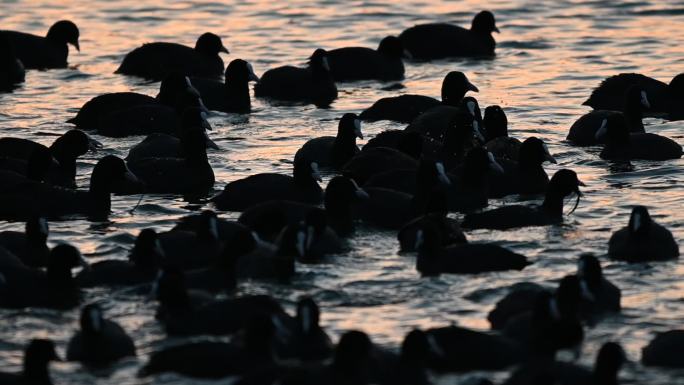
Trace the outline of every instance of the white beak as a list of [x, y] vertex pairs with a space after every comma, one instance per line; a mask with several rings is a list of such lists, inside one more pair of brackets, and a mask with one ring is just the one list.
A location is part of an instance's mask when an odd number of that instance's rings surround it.
[[646, 91], [641, 91], [641, 104], [646, 108], [650, 108], [651, 106], [649, 100], [648, 100]]
[[602, 139], [607, 133], [607, 119], [603, 119], [600, 127], [597, 131], [595, 135], [595, 139]]
[[444, 166], [442, 162], [436, 162], [435, 165], [436, 167], [438, 180], [443, 184], [445, 185], [449, 185], [452, 183], [451, 182], [445, 171], [445, 170]]

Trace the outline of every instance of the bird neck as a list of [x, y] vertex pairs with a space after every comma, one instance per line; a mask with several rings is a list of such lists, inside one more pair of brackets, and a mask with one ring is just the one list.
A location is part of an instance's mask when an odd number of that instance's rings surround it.
[[230, 108], [242, 111], [249, 111], [251, 108], [251, 102], [249, 90], [249, 83], [245, 80], [233, 80], [226, 78], [225, 87], [228, 101]]
[[643, 115], [641, 110], [637, 108], [627, 108], [624, 112], [629, 128], [630, 132], [638, 132], [642, 133], [646, 131], [645, 130], [643, 124]]
[[52, 383], [50, 378], [48, 366], [48, 362], [44, 361], [40, 361], [40, 362], [28, 359], [24, 362], [23, 369], [23, 377], [27, 379], [27, 383], [34, 384], [38, 384], [51, 385]]
[[542, 207], [547, 214], [551, 217], [558, 218], [562, 218], [563, 212], [563, 205], [564, 195], [557, 191], [550, 189], [547, 192], [547, 193], [543, 202]]

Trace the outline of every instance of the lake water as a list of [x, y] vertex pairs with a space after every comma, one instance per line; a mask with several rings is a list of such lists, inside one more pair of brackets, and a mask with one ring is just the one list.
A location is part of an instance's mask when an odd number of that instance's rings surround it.
[[[155, 95], [159, 85], [113, 74], [125, 53], [147, 41], [172, 41], [192, 45], [201, 33], [209, 31], [219, 34], [231, 52], [223, 61], [241, 58], [252, 63], [257, 74], [278, 65], [303, 63], [316, 47], [376, 46], [381, 38], [422, 22], [445, 21], [469, 26], [473, 15], [484, 8], [494, 11], [499, 29], [496, 60], [459, 60], [407, 65], [405, 87], [398, 91], [383, 91], [389, 84], [366, 82], [337, 84], [341, 95], [329, 110], [310, 107], [276, 107], [254, 99], [252, 115], [211, 114], [212, 138], [222, 149], [208, 154], [217, 177], [216, 191], [221, 191], [225, 183], [261, 171], [290, 173], [292, 157], [300, 145], [313, 136], [334, 135], [341, 114], [360, 111], [382, 97], [405, 92], [439, 97], [442, 77], [451, 70], [461, 70], [481, 91], [476, 95], [482, 107], [499, 103], [508, 115], [511, 135], [521, 138], [535, 135], [543, 138], [560, 163], [547, 168], [549, 175], [559, 168], [573, 168], [587, 185], [580, 206], [562, 225], [506, 231], [477, 231], [468, 233], [469, 239], [495, 241], [530, 257], [535, 263], [524, 271], [421, 279], [414, 268], [414, 256], [399, 255], [395, 233], [362, 228], [351, 241], [354, 251], [319, 266], [298, 266], [298, 276], [289, 287], [243, 282], [241, 293], [269, 292], [289, 307], [304, 293], [313, 295], [323, 309], [322, 322], [334, 337], [349, 329], [363, 329], [378, 343], [393, 348], [411, 328], [455, 324], [487, 330], [486, 314], [512, 283], [530, 281], [553, 285], [561, 277], [575, 270], [577, 254], [589, 251], [601, 256], [607, 277], [622, 288], [624, 311], [588, 330], [581, 363], [591, 365], [598, 347], [607, 340], [620, 341], [631, 359], [620, 375], [626, 384], [684, 384], [684, 372], [643, 368], [639, 363], [641, 348], [659, 331], [680, 327], [684, 312], [684, 266], [679, 262], [627, 266], [604, 259], [610, 233], [626, 224], [632, 204], [646, 204], [656, 220], [672, 229], [676, 239], [684, 239], [684, 161], [653, 162], [635, 161], [633, 171], [623, 171], [598, 158], [599, 148], [573, 148], [563, 141], [572, 122], [589, 109], [580, 105], [603, 77], [622, 72], [641, 72], [667, 82], [684, 68], [684, 1], [457, 1], [263, 1], [59, 1], [1, 1], [0, 27], [44, 34], [55, 20], [72, 19], [81, 30], [81, 52], [70, 52], [70, 69], [27, 73], [26, 84], [13, 93], [0, 95], [0, 136], [17, 136], [48, 143], [71, 126], [65, 123], [85, 101], [101, 93], [130, 90]], [[178, 217], [206, 207], [175, 196], [145, 196], [139, 209], [130, 214], [139, 197], [113, 197], [113, 212], [108, 222], [94, 223], [82, 220], [50, 223], [50, 242], [68, 241], [78, 246], [88, 259], [124, 258], [140, 228], [169, 229]], [[89, 300], [101, 302], [108, 316], [122, 324], [136, 340], [140, 358], [117, 363], [109, 377], [96, 377], [76, 364], [52, 364], [56, 384], [139, 384], [135, 373], [151, 352], [163, 344], [164, 334], [153, 318], [155, 303], [121, 292], [95, 290], [88, 293]], [[42, 310], [0, 311], [0, 368], [20, 369], [22, 346], [32, 337], [50, 337], [56, 341], [61, 355], [78, 322], [78, 310], [61, 313]], [[78, 164], [78, 186], [86, 187], [93, 163], [105, 154], [125, 155], [141, 136], [114, 140], [96, 136], [105, 149], [85, 155]], [[645, 119], [646, 130], [664, 135], [684, 144], [684, 123]], [[383, 130], [404, 127], [385, 121], [363, 126], [366, 140]], [[168, 384], [199, 383], [170, 375], [144, 381]], [[439, 383], [458, 384], [469, 376], [440, 377]], [[0, 222], [0, 230], [23, 228], [23, 224]], [[515, 201], [514, 197], [490, 202], [492, 207]], [[238, 213], [221, 213], [235, 219]], [[506, 378], [503, 372], [491, 378]]]

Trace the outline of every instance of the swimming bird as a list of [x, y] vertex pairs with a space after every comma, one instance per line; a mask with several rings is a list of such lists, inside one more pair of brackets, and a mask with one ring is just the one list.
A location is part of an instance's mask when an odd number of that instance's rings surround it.
[[[128, 162], [129, 167], [142, 183], [144, 192], [155, 193], [203, 194], [209, 192], [213, 187], [215, 180], [213, 169], [209, 163], [206, 151], [206, 133], [202, 124], [204, 120], [199, 109], [187, 109], [184, 114], [183, 119], [185, 128], [180, 139], [182, 151], [184, 154], [184, 158], [145, 158]], [[184, 123], [188, 119], [192, 119], [196, 124]]]
[[294, 324], [291, 328], [292, 334], [287, 340], [285, 344], [285, 348], [279, 351], [279, 356], [286, 358], [295, 358], [307, 362], [321, 361], [330, 358], [333, 353], [333, 342], [323, 328], [319, 325], [320, 317], [320, 308], [313, 298], [306, 296], [298, 300], [296, 306], [296, 315], [294, 319]]
[[356, 144], [356, 138], [363, 139], [363, 135], [361, 129], [361, 123], [357, 115], [353, 113], [347, 113], [342, 116], [339, 122], [336, 136], [323, 136], [308, 140], [295, 154], [294, 162], [316, 162], [320, 168], [329, 168], [338, 169], [348, 162], [350, 159], [360, 151]]
[[27, 219], [24, 232], [12, 231], [4, 231], [0, 232], [0, 245], [12, 253], [24, 264], [31, 267], [43, 267], [48, 265], [48, 260], [50, 251], [46, 243], [49, 231], [47, 221], [41, 217]]
[[581, 196], [579, 186], [586, 186], [578, 178], [573, 170], [563, 169], [556, 172], [549, 182], [543, 203], [538, 206], [529, 206], [517, 205], [505, 206], [480, 213], [466, 214], [461, 227], [468, 229], [486, 228], [503, 230], [520, 227], [535, 226], [543, 226], [563, 222], [563, 202], [565, 197], [573, 193], [577, 194], [577, 205]]
[[451, 57], [476, 56], [494, 56], [496, 42], [490, 33], [499, 31], [496, 25], [494, 15], [489, 11], [480, 11], [473, 19], [470, 29], [445, 23], [423, 24], [417, 25], [402, 32], [399, 36], [405, 47], [415, 59], [426, 60], [440, 59]]
[[554, 358], [557, 351], [571, 349], [575, 354], [575, 358], [579, 354], [581, 345], [584, 339], [584, 332], [580, 317], [580, 303], [582, 296], [586, 295], [581, 288], [580, 279], [574, 275], [569, 275], [562, 278], [556, 290], [551, 292], [545, 290], [539, 291], [533, 301], [532, 309], [515, 315], [508, 319], [502, 331], [504, 335], [517, 341], [525, 347], [531, 357], [537, 357]]
[[485, 143], [485, 148], [494, 154], [496, 158], [518, 160], [519, 152], [522, 143], [517, 139], [509, 136], [508, 131], [508, 122], [507, 117], [503, 109], [497, 105], [486, 106], [482, 123], [484, 127]]
[[474, 210], [488, 206], [489, 187], [490, 173], [495, 174], [500, 174], [504, 171], [492, 154], [488, 152], [482, 147], [473, 147], [466, 155], [462, 165], [451, 171], [452, 176], [452, 185], [448, 189], [447, 195], [449, 211], [470, 212]]
[[323, 197], [323, 191], [318, 183], [321, 179], [317, 162], [302, 162], [294, 164], [292, 176], [273, 173], [263, 173], [254, 175], [228, 183], [222, 192], [210, 199], [221, 210], [241, 211], [253, 205], [271, 200], [285, 200], [316, 204], [322, 203]]
[[82, 308], [80, 319], [80, 330], [75, 333], [69, 341], [66, 352], [67, 361], [79, 361], [87, 365], [99, 366], [106, 365], [125, 357], [136, 355], [135, 345], [132, 339], [118, 323], [104, 318], [102, 308], [96, 304], [88, 304]]
[[130, 163], [135, 162], [140, 162], [148, 158], [174, 158], [185, 159], [187, 155], [184, 149], [182, 142], [183, 137], [187, 138], [191, 131], [200, 129], [204, 133], [205, 141], [205, 149], [211, 149], [218, 150], [219, 148], [209, 137], [207, 132], [213, 129], [206, 117], [205, 113], [201, 108], [191, 107], [185, 110], [180, 120], [179, 131], [173, 134], [167, 133], [153, 133], [148, 135], [139, 143], [131, 147], [125, 160]]
[[259, 81], [259, 77], [255, 73], [251, 64], [241, 59], [234, 59], [226, 68], [224, 82], [220, 82], [214, 79], [201, 77], [191, 77], [191, 84], [199, 91], [204, 104], [208, 109], [230, 113], [247, 113], [251, 112], [251, 103], [249, 89], [248, 85], [250, 81]]
[[166, 333], [175, 336], [210, 335], [230, 335], [235, 333], [246, 326], [254, 316], [261, 315], [274, 316], [284, 320], [288, 316], [277, 301], [266, 295], [248, 295], [217, 299], [205, 291], [187, 288], [185, 274], [181, 271], [172, 267], [166, 267], [161, 272], [153, 288], [154, 294], [159, 302], [155, 318], [161, 322]]
[[634, 206], [631, 213], [628, 225], [615, 232], [611, 237], [609, 241], [608, 255], [613, 259], [631, 262], [661, 261], [675, 259], [679, 257], [679, 246], [668, 229], [653, 220], [645, 206]]
[[172, 346], [153, 352], [147, 364], [141, 369], [140, 376], [146, 376], [166, 372], [173, 372], [195, 378], [217, 379], [232, 375], [239, 375], [266, 368], [274, 364], [273, 345], [273, 340], [275, 336], [275, 328], [270, 317], [262, 315], [253, 318], [245, 327], [245, 337], [243, 343], [233, 342], [229, 343], [209, 341], [194, 342]]
[[467, 243], [444, 247], [442, 242], [439, 238], [440, 233], [432, 223], [426, 223], [416, 237], [416, 248], [418, 252], [416, 263], [416, 269], [424, 276], [433, 276], [443, 274], [475, 274], [485, 272], [513, 270], [523, 270], [529, 263], [526, 257], [508, 250], [498, 245], [482, 243], [476, 244]]
[[10, 40], [4, 35], [0, 33], [0, 52], [2, 52], [2, 56], [0, 59], [0, 92], [11, 92], [21, 84], [25, 79], [25, 69], [23, 64], [17, 56]]
[[381, 132], [368, 140], [362, 149], [369, 149], [373, 147], [387, 147], [396, 149], [418, 160], [422, 155], [426, 155], [434, 157], [442, 147], [442, 143], [431, 138], [425, 137], [417, 132], [409, 132], [404, 130], [390, 129]]
[[90, 265], [90, 269], [85, 269], [78, 273], [76, 279], [80, 287], [111, 286], [128, 286], [149, 283], [155, 280], [165, 259], [165, 254], [162, 248], [155, 230], [150, 228], [141, 230], [135, 241], [134, 247], [129, 254], [127, 260], [111, 259], [96, 262]]
[[416, 169], [418, 163], [417, 159], [402, 151], [393, 148], [385, 147], [370, 147], [363, 150], [351, 158], [347, 163], [342, 166], [341, 173], [353, 179], [363, 186], [372, 176], [393, 170], [406, 169]]
[[595, 135], [598, 141], [605, 141], [605, 145], [600, 154], [601, 159], [622, 161], [637, 160], [654, 160], [658, 161], [674, 159], [679, 159], [682, 155], [683, 150], [681, 145], [671, 139], [657, 134], [644, 132], [638, 133], [631, 133], [627, 123], [622, 115], [616, 114], [607, 117]]
[[[33, 159], [43, 162], [43, 174], [39, 179], [54, 185], [72, 188], [76, 187], [75, 179], [76, 175], [76, 160], [87, 152], [95, 149], [95, 145], [89, 136], [81, 130], [72, 129], [60, 136], [48, 147], [42, 144], [27, 139], [12, 137], [6, 137], [0, 138], [0, 156], [21, 160], [29, 165], [35, 152], [41, 151], [47, 156], [51, 156], [56, 162], [49, 159]], [[31, 171], [27, 166], [27, 173]]]
[[76, 49], [80, 51], [79, 40], [79, 30], [73, 22], [66, 20], [61, 20], [52, 25], [44, 37], [22, 32], [5, 30], [0, 31], [11, 43], [14, 49], [16, 55], [26, 69], [40, 69], [63, 68], [67, 68], [67, 58], [69, 51], [67, 44], [73, 45]]
[[176, 72], [172, 72], [161, 81], [160, 89], [158, 95], [154, 97], [147, 95], [134, 92], [117, 92], [101, 94], [87, 101], [78, 111], [75, 117], [66, 121], [73, 124], [78, 128], [84, 130], [98, 130], [100, 125], [100, 120], [105, 116], [119, 110], [125, 110], [134, 107], [159, 104], [173, 107], [177, 104], [178, 96], [191, 84], [189, 79], [183, 74]]
[[478, 102], [474, 97], [465, 97], [455, 106], [441, 104], [427, 110], [415, 118], [406, 128], [407, 131], [416, 131], [426, 136], [439, 141], [445, 141], [446, 132], [454, 125], [453, 121], [458, 119], [457, 115], [462, 114], [466, 115], [471, 121], [471, 126], [480, 143], [485, 144], [484, 130], [482, 123], [482, 118]]
[[400, 245], [400, 251], [405, 252], [416, 251], [417, 237], [422, 228], [427, 225], [432, 226], [438, 231], [439, 235], [438, 239], [441, 241], [441, 245], [445, 247], [457, 244], [467, 243], [467, 238], [460, 226], [458, 219], [447, 217], [448, 206], [445, 192], [436, 190], [432, 193], [425, 208], [425, 214], [413, 219], [404, 225], [399, 231], [397, 235]]
[[264, 97], [279, 101], [315, 104], [318, 107], [328, 107], [338, 96], [338, 91], [331, 74], [328, 59], [328, 53], [323, 49], [318, 48], [308, 60], [308, 67], [304, 68], [289, 66], [282, 66], [266, 71], [254, 88], [256, 97]]
[[439, 372], [462, 372], [476, 370], [502, 370], [522, 361], [524, 357], [524, 350], [518, 343], [504, 336], [472, 330], [454, 325], [425, 330], [432, 352], [427, 363], [430, 368]]
[[538, 385], [542, 384], [585, 385], [619, 385], [618, 375], [621, 368], [627, 361], [624, 349], [616, 342], [606, 342], [600, 349], [597, 355], [593, 369], [589, 370], [571, 363], [558, 361], [549, 358], [533, 360], [516, 369], [503, 384], [508, 385]]
[[76, 247], [66, 244], [59, 244], [51, 250], [48, 265], [45, 271], [22, 266], [17, 266], [9, 268], [3, 268], [2, 275], [3, 279], [0, 285], [0, 307], [7, 308], [39, 307], [57, 309], [69, 309], [77, 306], [81, 298], [81, 293], [72, 275], [72, 269], [81, 266], [86, 268], [87, 264]]
[[[28, 180], [38, 182], [45, 182], [49, 176], [57, 174], [56, 171], [59, 167], [59, 163], [55, 160], [47, 147], [38, 146], [32, 151], [27, 160], [10, 157], [0, 157], [0, 182], [4, 188], [24, 182]], [[0, 138], [0, 145], [3, 141]]]
[[501, 330], [505, 327], [507, 322], [518, 315], [532, 311], [536, 300], [541, 292], [547, 292], [551, 293], [552, 291], [538, 284], [530, 282], [519, 282], [512, 285], [506, 295], [497, 302], [494, 308], [488, 313], [487, 320], [489, 321], [491, 329], [496, 330]]
[[677, 368], [684, 368], [684, 361], [682, 356], [677, 354], [684, 346], [684, 330], [670, 330], [663, 332], [657, 333], [655, 337], [645, 346], [642, 349], [641, 361], [643, 365], [650, 367]]
[[267, 245], [258, 245], [261, 247], [255, 247], [251, 252], [240, 255], [237, 259], [235, 268], [237, 277], [244, 279], [254, 279], [274, 281], [282, 283], [289, 282], [296, 273], [296, 260], [305, 258], [307, 251], [307, 228], [300, 223], [287, 225], [282, 231], [277, 240], [274, 248]]
[[364, 187], [365, 191], [369, 194], [369, 198], [360, 202], [357, 209], [358, 217], [367, 222], [380, 227], [394, 229], [402, 228], [412, 220], [427, 213], [435, 211], [433, 197], [437, 192], [446, 189], [452, 182], [446, 174], [442, 163], [427, 159], [422, 159], [418, 165], [417, 170], [411, 169], [409, 173], [398, 178], [410, 178], [414, 180], [413, 189], [410, 193], [386, 187]]
[[593, 90], [591, 95], [583, 104], [591, 107], [597, 110], [619, 110], [623, 107], [620, 101], [629, 88], [635, 85], [641, 87], [645, 91], [650, 104], [645, 112], [649, 114], [659, 113], [660, 114], [668, 114], [681, 112], [684, 101], [684, 73], [680, 73], [672, 78], [669, 84], [660, 81], [642, 74], [634, 73], [621, 73], [607, 78], [602, 81], [598, 87]]
[[577, 273], [584, 295], [581, 300], [580, 309], [581, 315], [585, 318], [591, 319], [598, 315], [609, 313], [619, 313], [621, 309], [621, 292], [619, 288], [607, 279], [605, 277], [599, 260], [593, 254], [583, 254], [579, 257]]
[[197, 233], [201, 228], [205, 226], [205, 220], [208, 216], [212, 216], [216, 218], [216, 222], [217, 238], [223, 242], [230, 242], [234, 236], [251, 230], [250, 228], [235, 220], [230, 220], [219, 217], [216, 213], [211, 210], [204, 210], [199, 213], [187, 215], [178, 219], [172, 230], [191, 231]]
[[219, 238], [218, 227], [218, 219], [216, 215], [213, 211], [207, 210], [200, 213], [197, 225], [190, 228], [177, 228], [157, 234], [164, 254], [166, 265], [173, 266], [185, 270], [189, 270], [207, 267], [210, 263], [214, 262], [221, 253], [224, 248], [224, 242]]
[[136, 76], [156, 81], [160, 81], [173, 72], [178, 72], [187, 76], [193, 76], [213, 78], [220, 78], [224, 72], [224, 63], [218, 53], [229, 53], [228, 49], [224, 46], [220, 37], [207, 31], [198, 38], [194, 48], [175, 43], [163, 42], [146, 43], [126, 54], [121, 64], [115, 73]]
[[23, 219], [39, 216], [49, 219], [57, 219], [69, 215], [81, 215], [92, 219], [99, 218], [105, 218], [109, 215], [111, 208], [111, 194], [114, 189], [115, 184], [123, 180], [127, 180], [131, 183], [139, 183], [138, 179], [127, 167], [124, 161], [114, 155], [109, 155], [100, 159], [95, 166], [91, 175], [89, 190], [85, 191], [68, 189], [31, 181], [21, 183], [0, 191], [0, 218]]
[[330, 71], [336, 82], [362, 80], [379, 80], [383, 81], [400, 80], [404, 78], [404, 65], [402, 59], [405, 55], [403, 45], [400, 39], [394, 36], [387, 36], [381, 40], [377, 49], [361, 47], [347, 47], [330, 50], [328, 52], [328, 58], [330, 66]]
[[651, 105], [645, 90], [638, 86], [631, 86], [623, 97], [623, 105], [621, 109], [616, 111], [606, 110], [594, 110], [584, 115], [574, 122], [570, 129], [566, 139], [575, 145], [582, 146], [594, 145], [604, 142], [605, 138], [596, 135], [601, 128], [605, 126], [607, 119], [613, 116], [618, 115], [624, 117], [629, 133], [643, 133], [645, 132], [642, 120], [643, 116], [643, 110]]
[[177, 91], [171, 105], [161, 103], [138, 105], [123, 109], [116, 110], [101, 116], [99, 120], [97, 133], [104, 136], [117, 138], [135, 135], [149, 135], [155, 133], [163, 133], [177, 136], [182, 130], [182, 118], [185, 111], [190, 108], [198, 108], [207, 113], [207, 111], [198, 92], [186, 78], [185, 87]]
[[33, 339], [28, 343], [24, 353], [22, 372], [16, 373], [0, 372], [0, 383], [7, 385], [41, 384], [48, 385], [52, 384], [49, 371], [49, 361], [61, 361], [56, 352], [55, 345], [51, 340], [45, 339]]
[[[246, 209], [240, 216], [238, 221], [258, 233], [261, 238], [268, 240], [274, 240], [285, 226], [303, 221], [311, 210], [317, 209], [316, 205], [292, 201], [276, 200], [257, 204]], [[326, 187], [324, 195], [325, 221], [327, 225], [336, 235], [344, 237], [350, 235], [354, 230], [355, 225], [352, 210], [353, 205], [364, 199], [368, 199], [368, 194], [356, 184], [353, 179], [342, 176], [337, 176], [330, 180]]]
[[451, 71], [445, 77], [442, 83], [441, 90], [441, 102], [431, 97], [420, 95], [407, 94], [394, 97], [388, 97], [380, 99], [359, 115], [362, 120], [369, 121], [390, 120], [403, 123], [410, 123], [418, 116], [431, 108], [442, 104], [453, 106], [457, 106], [468, 91], [479, 92], [478, 88], [472, 84], [462, 72], [458, 71]]
[[501, 174], [493, 173], [490, 176], [490, 184], [489, 197], [496, 198], [512, 194], [540, 194], [546, 192], [549, 181], [549, 178], [542, 165], [544, 162], [557, 163], [556, 159], [552, 156], [544, 142], [540, 139], [536, 137], [529, 137], [522, 143], [518, 152], [518, 156], [517, 160], [501, 159], [497, 161], [504, 170]]

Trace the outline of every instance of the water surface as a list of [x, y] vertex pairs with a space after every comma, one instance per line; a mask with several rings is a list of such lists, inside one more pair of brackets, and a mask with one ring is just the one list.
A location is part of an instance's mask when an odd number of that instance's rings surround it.
[[[71, 52], [69, 69], [27, 73], [27, 83], [12, 94], [0, 95], [0, 135], [30, 138], [48, 144], [71, 126], [65, 123], [85, 101], [101, 93], [131, 90], [154, 95], [159, 85], [112, 74], [126, 52], [148, 41], [172, 41], [192, 45], [201, 33], [210, 31], [220, 35], [231, 52], [223, 61], [241, 58], [252, 63], [258, 75], [277, 65], [303, 63], [316, 47], [333, 48], [354, 45], [375, 47], [381, 39], [418, 23], [444, 21], [468, 26], [474, 13], [486, 8], [495, 12], [500, 32], [495, 60], [459, 60], [407, 65], [407, 77], [399, 91], [383, 91], [393, 83], [364, 82], [339, 84], [340, 97], [329, 110], [310, 107], [276, 107], [255, 99], [253, 113], [248, 116], [214, 113], [210, 120], [215, 130], [210, 134], [222, 149], [208, 154], [217, 178], [216, 191], [220, 191], [225, 183], [261, 171], [290, 173], [293, 154], [309, 137], [335, 133], [339, 116], [347, 112], [360, 112], [378, 98], [404, 92], [439, 96], [442, 77], [451, 70], [462, 70], [481, 91], [476, 95], [482, 107], [499, 103], [508, 114], [511, 135], [523, 138], [534, 135], [544, 138], [560, 163], [547, 168], [549, 175], [559, 168], [573, 168], [587, 185], [580, 207], [560, 225], [500, 232], [478, 231], [467, 234], [471, 240], [495, 241], [529, 257], [536, 263], [521, 272], [421, 279], [415, 270], [413, 256], [399, 255], [394, 233], [364, 228], [352, 239], [353, 251], [318, 266], [298, 266], [299, 275], [290, 287], [243, 282], [240, 293], [271, 293], [290, 307], [303, 293], [313, 295], [323, 308], [322, 322], [335, 337], [347, 329], [365, 329], [378, 344], [394, 347], [411, 328], [455, 324], [487, 330], [486, 314], [511, 284], [525, 280], [553, 285], [564, 275], [574, 271], [577, 254], [588, 251], [602, 256], [605, 274], [623, 290], [623, 312], [588, 330], [582, 363], [590, 365], [600, 344], [611, 339], [622, 342], [631, 361], [621, 373], [625, 384], [681, 384], [683, 372], [644, 368], [638, 363], [641, 349], [656, 332], [679, 327], [684, 311], [681, 262], [629, 266], [604, 259], [609, 235], [627, 222], [631, 205], [646, 204], [656, 220], [672, 229], [676, 239], [683, 239], [684, 161], [633, 162], [634, 170], [627, 172], [598, 158], [599, 148], [574, 148], [564, 142], [569, 126], [588, 109], [580, 104], [603, 77], [622, 72], [642, 72], [667, 82], [684, 68], [684, 1], [457, 1], [351, 1], [331, 0], [263, 1], [35, 1], [2, 1], [1, 27], [43, 34], [56, 19], [71, 19], [80, 27], [82, 52]], [[89, 259], [124, 258], [140, 228], [169, 229], [177, 218], [206, 206], [174, 196], [146, 196], [138, 209], [131, 213], [139, 197], [115, 197], [109, 222], [95, 223], [80, 220], [51, 223], [51, 242], [66, 241], [76, 244]], [[153, 318], [155, 304], [122, 291], [93, 290], [87, 300], [101, 302], [108, 316], [122, 324], [134, 336], [141, 358], [116, 364], [109, 377], [96, 377], [76, 364], [53, 364], [55, 383], [81, 384], [196, 383], [171, 374], [150, 380], [135, 379], [135, 373], [149, 353], [163, 344], [164, 334]], [[0, 368], [19, 369], [22, 347], [30, 337], [50, 337], [56, 341], [61, 354], [77, 323], [78, 310], [61, 313], [43, 310], [0, 311]], [[92, 165], [105, 154], [124, 155], [141, 137], [114, 140], [97, 136], [106, 148], [95, 154], [87, 154], [79, 164], [78, 186], [87, 186]], [[645, 128], [684, 143], [684, 123], [647, 119]], [[367, 140], [383, 130], [404, 127], [387, 121], [363, 126]], [[440, 384], [458, 384], [469, 376], [440, 378]], [[0, 230], [23, 228], [23, 224], [0, 222]], [[492, 208], [517, 200], [512, 197], [491, 202]], [[233, 219], [237, 213], [223, 213]]]

